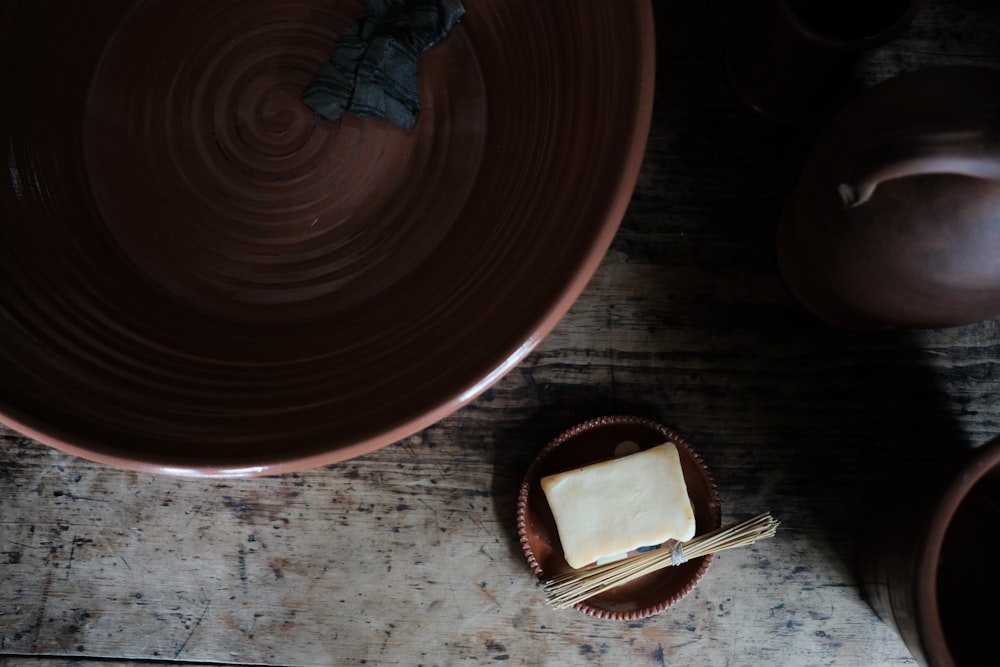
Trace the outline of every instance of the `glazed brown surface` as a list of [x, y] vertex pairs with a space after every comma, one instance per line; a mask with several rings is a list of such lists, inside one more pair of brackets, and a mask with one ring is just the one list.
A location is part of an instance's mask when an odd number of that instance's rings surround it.
[[[465, 19], [420, 62], [421, 117], [413, 133], [357, 116], [332, 124], [314, 117], [297, 98], [346, 26], [362, 12], [361, 2], [146, 2], [60, 9], [54, 21], [44, 4], [15, 9], [17, 23], [5, 21], [4, 47], [20, 66], [7, 69], [8, 89], [25, 103], [7, 110], [2, 127], [10, 152], [11, 184], [0, 193], [4, 214], [0, 291], [7, 321], [0, 358], [0, 413], [25, 432], [56, 446], [115, 465], [217, 474], [277, 471], [329, 463], [408, 436], [471, 400], [528, 353], [562, 316], [589, 279], [616, 231], [636, 179], [651, 113], [652, 35], [649, 4], [469, 2]], [[85, 20], [91, 30], [71, 29]]]

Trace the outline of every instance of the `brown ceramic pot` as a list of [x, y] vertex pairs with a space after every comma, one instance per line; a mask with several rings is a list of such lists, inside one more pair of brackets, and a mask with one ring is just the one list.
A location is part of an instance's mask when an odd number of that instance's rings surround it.
[[838, 115], [818, 139], [802, 171], [800, 181], [783, 214], [778, 229], [778, 255], [784, 277], [795, 295], [817, 316], [841, 327], [860, 329], [890, 326], [937, 327], [965, 324], [1000, 314], [1000, 154], [1000, 70], [977, 67], [958, 66], [930, 68], [897, 76], [877, 86]]
[[935, 667], [995, 664], [995, 632], [1000, 625], [1000, 614], [996, 603], [1000, 596], [1000, 466], [1000, 439], [996, 439], [949, 466], [942, 467], [899, 488], [892, 488], [884, 506], [886, 514], [869, 516], [859, 544], [861, 582], [870, 603], [882, 619], [894, 626], [920, 664]]
[[727, 27], [727, 70], [730, 82], [738, 98], [753, 111], [771, 120], [782, 122], [812, 121], [833, 113], [848, 100], [857, 82], [857, 73], [868, 55], [897, 35], [911, 23], [921, 3], [917, 0], [815, 2], [808, 0], [721, 0]]

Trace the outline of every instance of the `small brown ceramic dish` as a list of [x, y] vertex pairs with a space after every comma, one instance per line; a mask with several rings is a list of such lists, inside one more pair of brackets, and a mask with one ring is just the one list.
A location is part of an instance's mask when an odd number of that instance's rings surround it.
[[277, 473], [337, 462], [416, 433], [470, 401], [526, 356], [568, 310], [604, 256], [626, 210], [640, 167], [651, 118], [655, 59], [650, 0], [465, 0], [466, 15], [441, 42], [422, 55], [418, 76], [421, 110], [413, 132], [352, 115], [332, 124], [313, 115], [299, 97], [343, 32], [365, 10], [363, 0], [108, 0], [93, 4], [44, 1], [0, 5], [0, 80], [7, 101], [0, 110], [0, 130], [9, 177], [0, 187], [0, 420], [45, 443], [105, 464], [166, 473], [221, 476]]
[[[531, 569], [543, 581], [572, 570], [563, 557], [554, 520], [540, 485], [540, 479], [549, 474], [612, 458], [622, 453], [622, 446], [646, 449], [669, 440], [677, 446], [685, 479], [694, 510], [698, 535], [721, 527], [721, 505], [715, 484], [702, 459], [682, 436], [665, 426], [651, 420], [629, 416], [610, 416], [589, 420], [567, 430], [546, 445], [532, 462], [521, 485], [518, 502], [517, 523], [522, 547]], [[574, 607], [591, 616], [605, 619], [633, 620], [654, 615], [674, 605], [690, 593], [709, 567], [713, 555], [707, 555], [674, 567], [668, 567], [579, 603]]]

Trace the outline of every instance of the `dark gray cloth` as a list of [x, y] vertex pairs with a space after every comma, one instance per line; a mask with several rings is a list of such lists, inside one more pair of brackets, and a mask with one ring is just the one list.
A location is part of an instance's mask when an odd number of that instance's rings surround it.
[[413, 130], [419, 113], [419, 96], [417, 84], [417, 69], [421, 54], [442, 39], [465, 13], [460, 0], [369, 0], [365, 14], [339, 38], [331, 57], [321, 68], [302, 94], [302, 101], [321, 117], [334, 121], [346, 113], [386, 120], [406, 130]]

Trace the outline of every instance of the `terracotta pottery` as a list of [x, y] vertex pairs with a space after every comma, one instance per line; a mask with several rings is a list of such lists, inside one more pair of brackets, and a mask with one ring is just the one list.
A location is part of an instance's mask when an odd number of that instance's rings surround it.
[[1000, 597], [1000, 496], [1000, 438], [974, 450], [961, 459], [898, 487], [891, 487], [882, 513], [865, 518], [867, 525], [859, 544], [861, 582], [872, 606], [881, 618], [895, 627], [915, 658], [923, 665], [938, 667], [993, 664], [996, 660], [995, 635], [1000, 623], [1000, 614], [996, 602]]
[[[609, 459], [621, 454], [620, 446], [648, 448], [669, 440], [677, 446], [685, 481], [694, 511], [699, 535], [721, 527], [721, 504], [714, 481], [700, 456], [682, 436], [666, 426], [647, 419], [630, 416], [609, 416], [589, 420], [566, 430], [546, 445], [535, 458], [525, 475], [519, 494], [517, 522], [521, 545], [531, 569], [541, 581], [572, 571], [563, 556], [554, 519], [540, 485], [540, 479], [546, 475]], [[668, 567], [575, 604], [577, 610], [594, 617], [616, 620], [634, 620], [657, 614], [676, 604], [691, 592], [709, 568], [713, 555], [709, 554], [677, 566]]]
[[722, 13], [727, 26], [727, 71], [731, 85], [738, 98], [753, 111], [768, 119], [781, 122], [801, 122], [814, 121], [832, 114], [847, 101], [856, 88], [858, 72], [869, 55], [895, 37], [911, 23], [921, 4], [920, 0], [841, 0], [837, 2], [817, 2], [813, 0], [724, 0]]
[[900, 75], [877, 86], [838, 115], [818, 139], [802, 171], [800, 181], [783, 214], [778, 230], [778, 256], [786, 282], [803, 304], [821, 318], [841, 327], [860, 329], [890, 326], [941, 327], [964, 324], [994, 317], [1000, 312], [1000, 129], [1000, 69], [958, 66], [932, 68]]
[[335, 123], [318, 119], [301, 103], [299, 94], [364, 7], [363, 1], [109, 0], [98, 3], [7, 3], [0, 11], [4, 99], [0, 122], [10, 175], [0, 192], [0, 419], [30, 436], [66, 451], [117, 466], [179, 474], [236, 475], [275, 473], [340, 461], [409, 436], [467, 403], [521, 360], [566, 312], [600, 262], [624, 214], [639, 171], [651, 117], [655, 60], [652, 9], [648, 0], [609, 3], [596, 0], [466, 0], [465, 18], [419, 61], [420, 117], [412, 134], [380, 121], [352, 116]]

